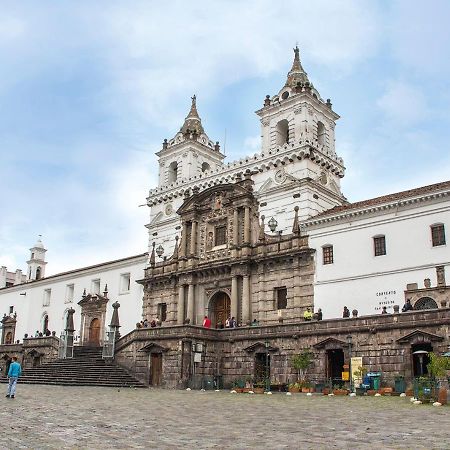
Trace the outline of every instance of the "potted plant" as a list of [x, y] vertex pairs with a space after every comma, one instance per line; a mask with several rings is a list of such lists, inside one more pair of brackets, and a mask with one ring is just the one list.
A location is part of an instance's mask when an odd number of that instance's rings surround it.
[[253, 390], [253, 385], [252, 381], [253, 381], [251, 377], [247, 377], [245, 380], [245, 384], [242, 390], [242, 392], [247, 393]]
[[289, 392], [294, 393], [299, 393], [301, 389], [300, 383], [296, 382], [294, 383], [290, 383], [288, 387]]
[[245, 383], [243, 379], [237, 378], [239, 379], [234, 380], [233, 383], [233, 390], [234, 390], [238, 393], [242, 393], [245, 386]]
[[301, 391], [303, 393], [308, 393], [313, 392], [313, 389], [311, 383], [305, 380], [302, 384]]
[[294, 355], [291, 359], [291, 363], [293, 367], [297, 372], [298, 379], [301, 383], [306, 381], [305, 377], [307, 369], [311, 366], [313, 359], [313, 353], [308, 350], [303, 350], [300, 354]]
[[265, 389], [265, 385], [263, 381], [260, 381], [253, 383], [253, 392], [256, 394], [264, 394]]
[[340, 386], [336, 384], [336, 385], [333, 386], [333, 391], [332, 391], [334, 395], [347, 395], [348, 393], [347, 389], [345, 389]]
[[431, 378], [435, 381], [434, 385], [438, 384], [439, 386], [437, 390], [434, 395], [435, 400], [443, 404], [447, 403], [448, 382], [446, 379], [447, 371], [449, 367], [449, 362], [448, 358], [444, 356], [440, 356], [432, 352], [428, 354], [430, 361], [427, 365], [428, 372]]

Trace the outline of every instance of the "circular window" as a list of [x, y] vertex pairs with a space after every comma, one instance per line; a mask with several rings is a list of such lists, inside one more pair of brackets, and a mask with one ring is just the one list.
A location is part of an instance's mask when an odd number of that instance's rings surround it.
[[287, 91], [283, 92], [282, 97], [283, 100], [287, 99], [289, 97], [289, 93], [290, 92]]

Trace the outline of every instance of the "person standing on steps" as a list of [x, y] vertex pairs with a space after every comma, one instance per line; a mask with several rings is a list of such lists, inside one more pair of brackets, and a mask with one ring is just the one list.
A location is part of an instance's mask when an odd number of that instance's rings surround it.
[[9, 380], [6, 398], [15, 398], [15, 394], [17, 381], [19, 377], [21, 374], [21, 366], [19, 362], [18, 364], [17, 357], [13, 355], [12, 359], [12, 363], [11, 363], [9, 368], [8, 375]]

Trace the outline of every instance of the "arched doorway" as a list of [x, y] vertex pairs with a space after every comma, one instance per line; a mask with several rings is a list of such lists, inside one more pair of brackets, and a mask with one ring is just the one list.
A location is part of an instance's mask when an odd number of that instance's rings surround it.
[[93, 318], [90, 324], [89, 331], [89, 344], [92, 345], [99, 346], [100, 344], [100, 320], [97, 318]]
[[428, 370], [427, 366], [430, 361], [429, 355], [433, 350], [431, 343], [424, 342], [419, 344], [413, 344], [411, 347], [413, 376], [416, 377], [424, 376], [428, 375]]
[[413, 309], [416, 310], [436, 309], [439, 307], [438, 306], [435, 300], [429, 297], [423, 297], [421, 298], [415, 302]]
[[12, 332], [8, 332], [6, 335], [5, 340], [5, 344], [10, 344], [14, 343], [12, 341], [13, 337], [12, 336]]
[[219, 291], [214, 294], [210, 300], [209, 305], [209, 309], [211, 322], [213, 327], [218, 328], [223, 328], [227, 319], [231, 314], [231, 302], [228, 294], [222, 291]]

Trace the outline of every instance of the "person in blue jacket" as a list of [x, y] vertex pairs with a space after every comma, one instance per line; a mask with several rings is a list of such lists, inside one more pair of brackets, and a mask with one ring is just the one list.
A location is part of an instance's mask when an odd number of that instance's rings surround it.
[[20, 363], [17, 362], [17, 357], [13, 356], [12, 359], [12, 363], [11, 363], [9, 368], [8, 375], [9, 380], [7, 393], [6, 398], [15, 398], [15, 394], [17, 381], [19, 377], [21, 374], [21, 367]]

